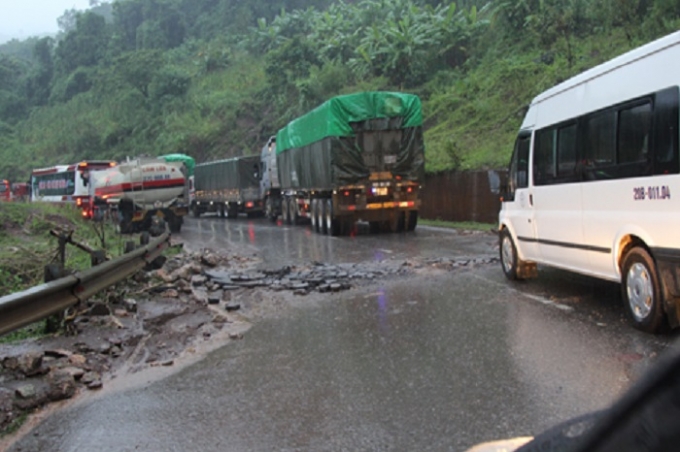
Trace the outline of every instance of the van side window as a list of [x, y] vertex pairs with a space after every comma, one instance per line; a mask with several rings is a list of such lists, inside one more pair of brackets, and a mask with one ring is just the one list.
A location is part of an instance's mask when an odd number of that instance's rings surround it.
[[542, 129], [536, 133], [534, 147], [535, 151], [534, 160], [534, 185], [545, 185], [550, 183], [557, 177], [556, 164], [556, 155], [557, 151], [556, 146], [557, 128]]
[[631, 108], [623, 109], [619, 112], [617, 163], [621, 164], [644, 163], [648, 163], [649, 159], [649, 145], [651, 126], [651, 103], [646, 103]]
[[561, 179], [571, 179], [575, 177], [576, 173], [576, 124], [575, 124], [574, 124], [558, 129], [557, 151], [558, 159], [558, 177]]
[[541, 185], [572, 182], [578, 181], [577, 164], [577, 123], [572, 123], [553, 126], [537, 131], [534, 146], [535, 151], [534, 158], [534, 185]]
[[586, 120], [586, 143], [584, 147], [584, 165], [586, 170], [592, 169], [603, 166], [612, 165], [616, 163], [616, 111], [610, 110], [593, 115]]
[[504, 201], [514, 201], [515, 190], [528, 187], [528, 166], [530, 143], [531, 134], [525, 132], [520, 134], [516, 141], [515, 146], [508, 173], [508, 189], [504, 196]]
[[680, 157], [678, 154], [678, 129], [679, 121], [678, 114], [680, 99], [680, 95], [678, 87], [672, 87], [656, 93], [654, 101], [654, 125], [653, 148], [655, 152], [654, 171], [655, 174], [677, 174], [680, 170]]

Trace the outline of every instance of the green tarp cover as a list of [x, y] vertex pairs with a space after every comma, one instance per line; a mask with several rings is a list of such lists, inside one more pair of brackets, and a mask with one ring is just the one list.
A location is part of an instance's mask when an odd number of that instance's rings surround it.
[[258, 177], [259, 165], [259, 156], [247, 156], [209, 162], [196, 165], [195, 170], [195, 190], [200, 191], [206, 190], [210, 191], [230, 189], [236, 189], [259, 188], [259, 181]]
[[188, 176], [194, 175], [195, 161], [192, 157], [185, 154], [175, 153], [177, 154], [169, 154], [158, 157], [168, 162], [180, 162], [184, 163], [187, 168]]
[[277, 155], [277, 162], [280, 184], [283, 189], [312, 189], [327, 190], [349, 185], [366, 183], [371, 173], [389, 172], [405, 181], [419, 181], [423, 179], [424, 171], [424, 144], [421, 126], [405, 128], [400, 128], [401, 118], [394, 118], [389, 120], [375, 119], [354, 124], [355, 136], [349, 137], [328, 137], [298, 148], [293, 148]]
[[329, 137], [346, 137], [355, 135], [352, 124], [372, 119], [402, 117], [401, 128], [417, 127], [422, 125], [422, 115], [420, 99], [416, 95], [394, 92], [361, 92], [332, 98], [310, 112], [292, 121], [278, 132], [276, 140], [277, 146], [277, 155], [289, 149], [302, 147]]

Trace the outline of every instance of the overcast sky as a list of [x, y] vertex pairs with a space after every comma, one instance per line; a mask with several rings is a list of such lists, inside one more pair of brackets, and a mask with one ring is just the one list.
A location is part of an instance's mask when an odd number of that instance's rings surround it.
[[12, 38], [23, 39], [36, 35], [58, 32], [57, 18], [61, 16], [65, 10], [71, 9], [84, 10], [89, 7], [89, 0], [0, 0], [0, 42], [4, 42]]

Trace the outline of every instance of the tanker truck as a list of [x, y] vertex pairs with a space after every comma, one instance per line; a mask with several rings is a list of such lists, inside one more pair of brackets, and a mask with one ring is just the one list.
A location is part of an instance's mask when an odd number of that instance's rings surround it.
[[108, 210], [117, 223], [121, 233], [139, 232], [149, 230], [154, 223], [154, 219], [162, 218], [168, 225], [171, 232], [180, 232], [184, 217], [188, 212], [187, 197], [188, 190], [187, 179], [187, 167], [183, 161], [167, 161], [163, 158], [139, 158], [121, 163], [108, 169], [91, 173], [91, 194], [95, 208]]
[[191, 205], [192, 214], [197, 217], [206, 212], [217, 212], [222, 217], [226, 216], [231, 219], [236, 218], [239, 213], [246, 213], [249, 217], [262, 214], [262, 204], [259, 191], [259, 156], [245, 156], [208, 162], [195, 165], [195, 190]]
[[348, 234], [358, 220], [369, 222], [371, 232], [388, 231], [392, 232], [413, 231], [416, 226], [421, 202], [419, 197], [424, 170], [424, 148], [421, 105], [420, 99], [416, 95], [392, 92], [363, 92], [334, 97], [310, 112], [290, 122], [268, 141], [261, 153], [261, 193], [266, 215], [274, 222], [280, 214], [285, 224], [295, 224], [305, 218], [310, 220], [314, 232], [336, 235]]

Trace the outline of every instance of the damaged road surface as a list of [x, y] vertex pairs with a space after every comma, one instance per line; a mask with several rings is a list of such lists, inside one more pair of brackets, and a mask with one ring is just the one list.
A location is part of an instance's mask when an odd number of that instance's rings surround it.
[[[233, 221], [207, 217], [186, 222], [180, 238], [188, 252], [167, 262], [163, 269], [142, 276], [121, 298], [106, 305], [114, 311], [102, 316], [84, 315], [75, 325], [81, 333], [49, 348], [18, 351], [4, 368], [0, 407], [43, 393], [36, 383], [33, 396], [27, 385], [32, 379], [68, 373], [74, 397], [32, 419], [21, 431], [0, 443], [10, 451], [92, 450], [111, 451], [136, 450], [154, 451], [183, 450], [223, 451], [280, 450], [318, 451], [355, 450], [461, 450], [484, 440], [535, 434], [563, 420], [606, 406], [640, 376], [673, 340], [675, 335], [649, 336], [630, 328], [622, 314], [617, 286], [554, 271], [543, 271], [540, 279], [522, 284], [508, 284], [498, 266], [496, 236], [490, 233], [466, 233], [420, 228], [413, 234], [380, 234], [335, 238], [311, 233], [304, 227], [288, 228], [243, 218]], [[67, 398], [47, 391], [45, 400]]]

